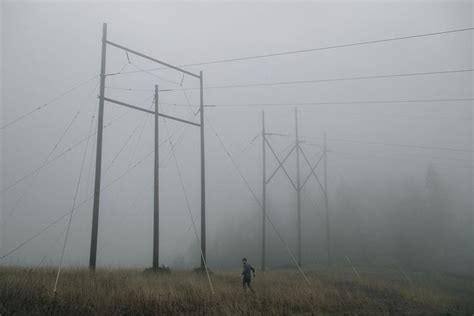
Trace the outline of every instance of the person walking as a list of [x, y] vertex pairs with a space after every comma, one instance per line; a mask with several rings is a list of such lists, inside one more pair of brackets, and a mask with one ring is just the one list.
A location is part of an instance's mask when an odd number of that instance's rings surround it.
[[243, 270], [241, 274], [243, 277], [242, 282], [244, 290], [245, 290], [248, 288], [253, 291], [250, 284], [251, 282], [251, 276], [253, 272], [253, 277], [257, 276], [256, 275], [255, 273], [255, 269], [248, 263], [246, 258], [243, 258], [242, 260], [243, 266]]

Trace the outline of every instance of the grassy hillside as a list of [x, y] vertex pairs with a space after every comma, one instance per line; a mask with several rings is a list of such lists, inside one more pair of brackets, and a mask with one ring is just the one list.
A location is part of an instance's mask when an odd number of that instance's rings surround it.
[[18, 314], [39, 315], [79, 315], [96, 314], [105, 315], [198, 314], [215, 315], [244, 314], [248, 315], [277, 314], [343, 314], [350, 315], [365, 314], [382, 315], [386, 314], [435, 315], [472, 315], [474, 311], [474, 280], [445, 275], [409, 274], [394, 270], [388, 271], [360, 270], [360, 279], [348, 268], [338, 268], [308, 272], [312, 285], [306, 286], [301, 276], [293, 270], [283, 270], [258, 273], [252, 282], [254, 293], [242, 289], [238, 271], [215, 271], [211, 276], [216, 293], [211, 292], [205, 275], [182, 271], [159, 275], [128, 270], [99, 270], [95, 274], [83, 269], [69, 269], [62, 273], [57, 294], [52, 293], [55, 277], [54, 269], [28, 269], [5, 267], [0, 269], [0, 315]]

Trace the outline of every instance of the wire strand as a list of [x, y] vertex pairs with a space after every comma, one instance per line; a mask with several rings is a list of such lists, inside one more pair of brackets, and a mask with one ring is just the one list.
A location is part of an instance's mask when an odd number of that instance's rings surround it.
[[[257, 197], [255, 193], [250, 185], [248, 181], [242, 173], [239, 167], [226, 147], [221, 138], [208, 119], [207, 120], [208, 124], [214, 132], [219, 141], [219, 142], [234, 166], [234, 167], [246, 185], [247, 188], [250, 192], [259, 206], [263, 207], [262, 203]], [[311, 286], [311, 283], [302, 269], [298, 263], [291, 250], [284, 239], [281, 235], [276, 227], [271, 220], [268, 214], [265, 213], [265, 218], [270, 224], [276, 234], [278, 238], [282, 243], [286, 249], [290, 257], [308, 285]]]
[[[79, 146], [88, 139], [96, 135], [98, 131], [96, 131], [91, 135], [85, 137], [70, 147], [52, 158], [45, 164], [40, 166], [28, 173], [13, 182], [0, 190], [0, 194], [1, 194], [9, 190], [13, 187], [24, 181], [30, 177], [36, 172], [46, 167], [73, 150], [74, 149]], [[104, 130], [115, 122], [119, 120], [132, 111], [133, 110], [129, 110], [121, 115], [116, 117], [108, 123], [104, 125]]]
[[[166, 168], [172, 159], [172, 156], [171, 151], [168, 156], [162, 161], [160, 161], [160, 170]], [[175, 138], [177, 139], [174, 145], [176, 146], [183, 138], [185, 130], [186, 125], [183, 125], [179, 131], [181, 133]], [[136, 205], [138, 201], [144, 193], [144, 191], [140, 191], [139, 193], [131, 204], [130, 210], [131, 209], [135, 209], [135, 205]], [[99, 252], [102, 252], [105, 246], [109, 244], [109, 241], [104, 241], [104, 237], [100, 243]], [[123, 214], [120, 219], [119, 223], [120, 225], [128, 214]], [[102, 235], [107, 237], [107, 231]], [[159, 146], [160, 147], [166, 143], [162, 142]], [[152, 185], [149, 187], [153, 187], [153, 183]], [[190, 228], [186, 231], [187, 232]], [[162, 119], [165, 120], [165, 118]]]
[[[46, 164], [51, 157], [70, 129], [73, 124], [79, 116], [82, 110], [84, 103], [82, 103], [70, 122], [61, 134], [51, 150], [48, 154], [45, 159], [41, 165]], [[29, 185], [16, 201], [7, 216], [8, 217], [12, 216], [16, 210], [17, 207], [22, 200], [27, 196], [34, 184], [36, 179], [40, 172], [39, 170], [33, 174], [32, 179]], [[97, 85], [87, 97], [88, 99], [92, 93], [97, 89]]]
[[[197, 242], [199, 246], [201, 257], [203, 261], [207, 277], [212, 294], [214, 294], [214, 288], [210, 277], [208, 268], [207, 261], [202, 251], [202, 247], [201, 242], [198, 236], [197, 230], [191, 209], [188, 196], [185, 187], [182, 175], [177, 158], [175, 154], [174, 149], [172, 142], [170, 137], [169, 141], [170, 145], [170, 149], [176, 165], [182, 189], [184, 195], [188, 213], [190, 217], [194, 231]], [[165, 126], [169, 136], [169, 131], [165, 120]]]
[[[442, 74], [465, 73], [474, 71], [474, 69], [461, 69], [457, 70], [432, 71], [426, 72], [418, 72], [394, 74], [377, 75], [334, 78], [327, 78], [307, 80], [286, 81], [272, 82], [239, 83], [226, 85], [206, 86], [203, 90], [217, 89], [240, 88], [267, 86], [290, 85], [310, 84], [315, 83], [332, 82], [345, 81], [360, 80], [377, 79], [418, 76]], [[152, 89], [127, 88], [119, 87], [107, 87], [107, 89], [141, 92], [148, 92], [155, 91]], [[194, 90], [199, 90], [199, 87], [189, 88], [185, 88], [181, 87], [181, 89], [163, 89], [159, 92], [171, 92], [185, 90], [185, 91]]]
[[[70, 213], [66, 231], [59, 264], [58, 267], [54, 288], [52, 292], [56, 293], [62, 265], [63, 263], [64, 255], [68, 239], [74, 211], [77, 199], [81, 181], [87, 152], [89, 144], [89, 139], [88, 137], [86, 144], [82, 160], [79, 174], [75, 191], [73, 202]], [[91, 132], [95, 116], [93, 115], [91, 119], [89, 130], [89, 136]]]
[[[139, 70], [139, 72], [144, 72], [150, 76], [154, 77], [154, 78], [162, 80], [173, 84], [180, 85], [180, 83], [164, 78], [153, 73], [147, 70], [140, 67], [133, 63], [130, 64], [135, 67], [135, 68]], [[122, 74], [124, 74], [123, 72]]]
[[[70, 212], [66, 212], [58, 218], [54, 220], [49, 224], [39, 231], [28, 238], [23, 242], [9, 250], [4, 255], [0, 256], [0, 260], [4, 259], [24, 246], [43, 233], [52, 227], [66, 217]], [[106, 191], [114, 184], [119, 181], [128, 174], [140, 165], [149, 157], [155, 152], [152, 150], [135, 163], [132, 167], [128, 168], [126, 171], [106, 185], [100, 188], [101, 193]], [[94, 197], [94, 194], [92, 194], [87, 198], [85, 199], [74, 208], [74, 210], [78, 209], [82, 207]], [[167, 142], [169, 137], [162, 142], [161, 141], [160, 146]], [[78, 213], [76, 212], [74, 215]]]
[[[206, 65], [217, 64], [249, 60], [265, 58], [288, 55], [305, 53], [351, 47], [396, 41], [417, 38], [428, 37], [440, 35], [450, 34], [474, 30], [474, 27], [466, 27], [468, 28], [455, 29], [437, 32], [425, 33], [405, 36], [393, 37], [382, 39], [373, 40], [348, 43], [307, 49], [296, 50], [273, 53], [249, 56], [214, 60], [209, 61], [179, 65], [179, 67], [188, 67]], [[149, 69], [146, 71], [152, 71], [164, 69], [163, 67]], [[124, 74], [131, 73], [133, 72], [121, 73]]]
[[[35, 182], [35, 181], [41, 170], [42, 169], [38, 169], [32, 174], [32, 179], [28, 186], [16, 201], [10, 211], [7, 215], [9, 217], [13, 215], [16, 210], [16, 209], [19, 204], [26, 196], [29, 193]], [[61, 134], [59, 138], [56, 142], [53, 147], [48, 154], [41, 165], [42, 166], [48, 163], [48, 162], [50, 158], [69, 130], [72, 125], [79, 115], [80, 114], [80, 110], [78, 110], [73, 117], [73, 118], [62, 133]]]
[[49, 101], [41, 105], [13, 120], [0, 127], [0, 130], [3, 130], [12, 125], [20, 121], [34, 113], [44, 108], [65, 96], [66, 95], [83, 86], [93, 80], [98, 78], [99, 76], [100, 75], [96, 75], [88, 79], [69, 89], [53, 98]]
[[[114, 156], [109, 165], [106, 169], [104, 173], [104, 177], [107, 174], [111, 167], [121, 154], [125, 148], [129, 143], [133, 136], [141, 125], [140, 122], [139, 122], [129, 135], [128, 137], [122, 145], [119, 150]], [[143, 126], [140, 136], [140, 138], [143, 131], [148, 115], [144, 113], [142, 122]], [[140, 139], [139, 137], [139, 139], [136, 146], [135, 145], [135, 150], [137, 149], [138, 143]], [[148, 108], [151, 109], [153, 105], [153, 104]], [[150, 98], [147, 98], [144, 102], [148, 100]], [[133, 158], [132, 156], [131, 159]]]
[[[368, 104], [401, 103], [420, 103], [443, 102], [456, 102], [473, 101], [474, 98], [445, 98], [443, 99], [418, 99], [396, 100], [383, 100], [351, 101], [339, 101], [317, 102], [297, 102], [275, 103], [259, 103], [237, 104], [206, 104], [206, 107], [216, 107], [220, 108], [231, 107], [257, 107], [276, 106], [280, 106], [284, 107], [289, 106], [293, 107], [296, 106], [324, 105], [333, 105], [356, 104]], [[172, 104], [175, 106], [187, 106], [189, 105], [183, 104]], [[194, 106], [199, 106], [197, 105], [191, 105]]]
[[[4, 255], [0, 256], [0, 260], [5, 258], [20, 249], [26, 245], [34, 239], [49, 229], [68, 216], [71, 213], [68, 211], [50, 223], [42, 229], [28, 238], [23, 242], [9, 250]], [[154, 151], [151, 151], [145, 155], [142, 159], [138, 161], [131, 167], [126, 170], [126, 171], [109, 183], [101, 188], [100, 191], [101, 193], [108, 190], [111, 186], [120, 180], [128, 174], [146, 160]], [[78, 209], [82, 207], [94, 197], [94, 193], [85, 199], [74, 208], [74, 210]], [[78, 213], [75, 211], [74, 215]]]
[[[391, 143], [372, 141], [367, 141], [350, 139], [342, 138], [328, 138], [328, 141], [345, 142], [361, 144], [378, 145], [388, 146], [401, 147], [421, 149], [436, 150], [446, 151], [461, 152], [465, 152], [472, 153], [474, 150], [470, 149], [461, 148], [445, 147], [436, 146], [418, 145], [405, 144], [395, 143]], [[320, 137], [307, 137], [304, 136], [300, 138], [307, 139], [323, 139]]]

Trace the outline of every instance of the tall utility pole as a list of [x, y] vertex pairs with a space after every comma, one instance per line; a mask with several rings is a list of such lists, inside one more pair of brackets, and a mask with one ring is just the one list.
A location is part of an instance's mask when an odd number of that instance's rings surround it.
[[[186, 124], [200, 127], [201, 143], [201, 249], [202, 253], [201, 260], [201, 267], [205, 269], [206, 255], [206, 239], [205, 216], [205, 175], [204, 144], [204, 112], [203, 89], [203, 75], [202, 70], [199, 75], [170, 64], [113, 42], [107, 39], [107, 24], [103, 23], [103, 29], [101, 63], [100, 86], [97, 142], [95, 180], [91, 241], [89, 266], [91, 270], [95, 270], [96, 264], [98, 227], [100, 198], [100, 192], [102, 147], [104, 104], [105, 101], [154, 115], [155, 119], [155, 132], [154, 153], [155, 157], [154, 166], [154, 207], [153, 230], [153, 268], [159, 268], [159, 162], [159, 131], [158, 124], [159, 116]], [[107, 44], [126, 52], [148, 60], [200, 80], [200, 124], [169, 115], [159, 113], [158, 108], [158, 86], [155, 84], [155, 111], [144, 109], [138, 106], [109, 98], [105, 96], [106, 60], [106, 50]]]
[[298, 265], [301, 266], [302, 262], [301, 239], [301, 210], [300, 177], [300, 161], [299, 157], [300, 149], [298, 129], [298, 122], [297, 109], [295, 106], [295, 136], [296, 158], [296, 169], [297, 177], [296, 181], [297, 201], [297, 218], [298, 240], [298, 254], [297, 252], [298, 260]]
[[105, 82], [106, 58], [107, 36], [107, 24], [103, 23], [103, 30], [102, 43], [101, 62], [100, 85], [100, 91], [98, 115], [98, 124], [97, 141], [96, 158], [95, 181], [94, 194], [93, 213], [91, 237], [89, 268], [95, 271], [96, 264], [97, 244], [98, 228], [99, 212], [101, 177], [102, 142], [103, 134], [103, 124], [104, 102]]
[[327, 255], [328, 265], [332, 264], [331, 263], [330, 240], [330, 219], [329, 215], [328, 198], [327, 177], [327, 152], [326, 137], [326, 133], [324, 133], [323, 156], [324, 154], [324, 196], [325, 200], [326, 220], [326, 228], [327, 250]]
[[155, 103], [154, 124], [155, 129], [154, 142], [154, 206], [153, 229], [153, 269], [156, 270], [159, 268], [159, 126], [158, 91], [158, 85], [155, 85], [155, 94], [154, 99]]
[[266, 242], [266, 155], [265, 151], [266, 147], [265, 140], [266, 135], [265, 134], [265, 120], [264, 111], [262, 111], [262, 157], [263, 155], [262, 177], [262, 231], [261, 266], [261, 270], [265, 272]]
[[206, 261], [206, 221], [205, 212], [206, 208], [205, 201], [205, 158], [204, 135], [204, 111], [203, 88], [203, 74], [201, 70], [199, 75], [200, 85], [200, 135], [201, 157], [201, 250], [202, 254], [201, 259], [201, 269], [205, 269]]

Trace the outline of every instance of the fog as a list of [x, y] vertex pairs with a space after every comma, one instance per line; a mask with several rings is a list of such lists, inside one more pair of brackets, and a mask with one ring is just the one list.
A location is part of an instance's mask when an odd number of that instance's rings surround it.
[[[79, 2], [1, 1], [1, 102], [0, 129], [1, 163], [0, 188], [1, 209], [0, 256], [7, 253], [71, 210], [80, 173], [79, 191], [63, 260], [67, 266], [87, 266], [89, 262], [96, 145], [95, 135], [45, 166], [42, 165], [96, 131], [101, 53], [102, 23], [107, 23], [109, 40], [198, 74], [203, 70], [205, 119], [207, 262], [212, 269], [237, 267], [244, 256], [256, 267], [260, 265], [262, 213], [262, 111], [265, 111], [265, 126], [272, 149], [283, 159], [295, 143], [295, 111], [297, 107], [301, 150], [314, 165], [322, 154], [324, 134], [327, 139], [327, 184], [331, 263], [346, 264], [346, 257], [359, 266], [402, 266], [408, 269], [474, 274], [473, 183], [473, 30], [360, 45], [232, 61], [233, 59], [446, 31], [473, 27], [473, 1], [181, 2]], [[151, 267], [153, 226], [153, 116], [106, 102], [105, 107], [102, 164], [102, 190], [100, 204], [97, 263], [98, 267]], [[160, 118], [160, 264], [181, 270], [199, 266], [200, 208], [200, 128]], [[105, 96], [149, 109], [153, 104], [154, 85], [160, 85], [159, 106], [162, 113], [199, 123], [199, 81], [108, 45], [106, 74]], [[297, 253], [297, 193], [281, 168], [266, 186], [266, 211], [274, 227], [267, 221], [267, 265], [271, 268], [291, 265]], [[328, 264], [325, 197], [316, 178], [312, 176], [301, 190], [302, 267], [311, 267]], [[67, 225], [67, 216], [0, 261], [2, 265], [55, 266], [59, 262]], [[266, 172], [268, 178], [279, 165], [268, 145], [266, 149]], [[293, 152], [284, 165], [292, 181], [296, 181], [296, 156]], [[300, 154], [300, 178], [302, 183], [312, 171]], [[359, 77], [451, 71], [467, 71], [360, 79]], [[314, 171], [322, 182], [325, 168], [321, 162]], [[227, 87], [260, 83], [286, 83], [278, 85]], [[186, 196], [196, 229], [187, 210]]]

